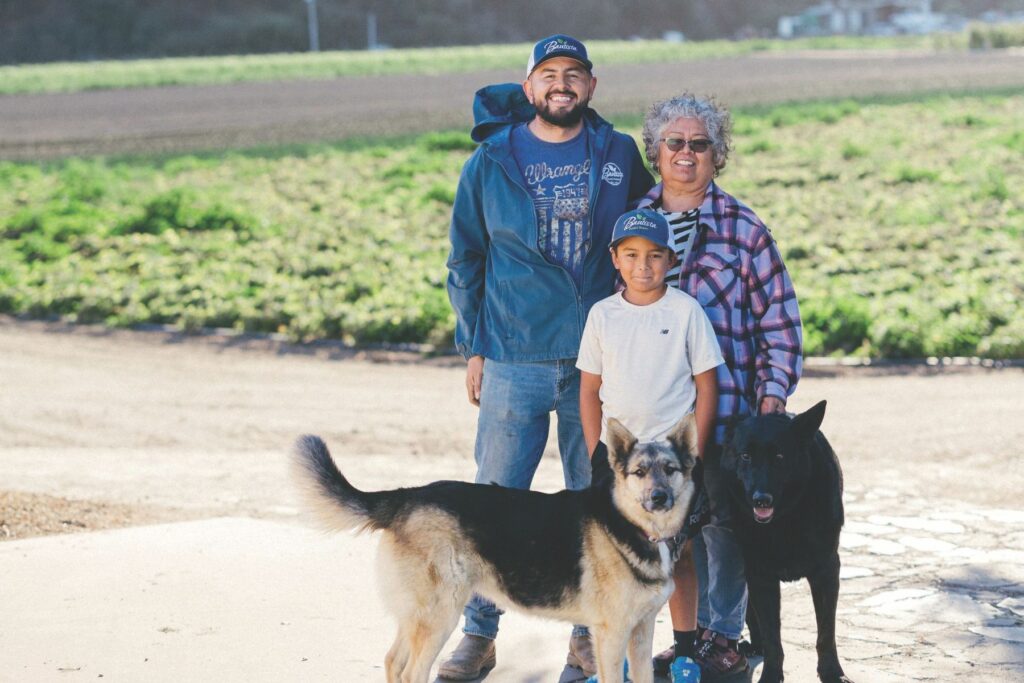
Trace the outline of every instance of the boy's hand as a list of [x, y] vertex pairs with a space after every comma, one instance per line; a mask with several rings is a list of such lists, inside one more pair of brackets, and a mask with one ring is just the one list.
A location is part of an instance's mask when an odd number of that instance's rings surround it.
[[759, 414], [785, 413], [785, 403], [779, 398], [772, 396], [765, 396], [761, 401], [759, 410]]
[[469, 401], [473, 405], [479, 407], [484, 364], [484, 356], [472, 356], [467, 362], [466, 387]]

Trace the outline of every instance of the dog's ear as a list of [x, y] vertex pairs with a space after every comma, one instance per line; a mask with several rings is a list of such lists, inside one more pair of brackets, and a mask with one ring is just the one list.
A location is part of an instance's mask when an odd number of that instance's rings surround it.
[[724, 431], [723, 444], [727, 444], [731, 442], [737, 427], [743, 420], [747, 419], [747, 416], [739, 415], [733, 415], [720, 420], [724, 427]]
[[667, 436], [667, 440], [672, 446], [676, 453], [682, 456], [686, 455], [691, 458], [695, 458], [698, 451], [697, 427], [695, 415], [692, 413], [687, 413], [677, 424]]
[[606, 426], [606, 433], [608, 440], [608, 447], [612, 462], [619, 463], [630, 453], [637, 442], [637, 438], [623, 425], [619, 421], [614, 418], [608, 418]]
[[800, 440], [807, 440], [813, 438], [819, 429], [824, 417], [826, 405], [826, 401], [822, 400], [811, 408], [804, 412], [798, 415], [793, 419], [791, 429], [794, 436]]

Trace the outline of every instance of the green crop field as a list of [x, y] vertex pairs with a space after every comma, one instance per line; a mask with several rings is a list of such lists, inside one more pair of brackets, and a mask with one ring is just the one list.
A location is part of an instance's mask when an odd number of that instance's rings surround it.
[[[64, 63], [0, 67], [0, 94], [55, 92], [179, 85], [219, 84], [248, 81], [264, 81], [400, 74], [436, 74], [493, 69], [523, 69], [531, 44], [505, 44], [462, 47], [401, 49], [382, 51], [335, 51], [331, 52]], [[851, 49], [884, 50], [913, 49], [967, 49], [967, 33], [932, 36], [858, 37], [840, 36], [792, 40], [706, 41], [687, 43], [672, 43], [661, 41], [588, 41], [589, 50], [595, 62], [603, 65], [681, 61], [738, 56], [763, 51], [778, 51]]]
[[[454, 322], [444, 289], [448, 218], [459, 170], [473, 147], [465, 133], [452, 133], [208, 156], [72, 160], [42, 164], [0, 162], [0, 312], [122, 326], [144, 323], [284, 333], [295, 339], [335, 338], [351, 343], [416, 342], [447, 347]], [[811, 103], [736, 111], [735, 152], [719, 183], [752, 206], [773, 230], [795, 282], [805, 320], [807, 353], [905, 357], [956, 355], [1024, 358], [1024, 93], [985, 96], [931, 97], [917, 101]], [[623, 129], [637, 136], [638, 120], [624, 121]]]

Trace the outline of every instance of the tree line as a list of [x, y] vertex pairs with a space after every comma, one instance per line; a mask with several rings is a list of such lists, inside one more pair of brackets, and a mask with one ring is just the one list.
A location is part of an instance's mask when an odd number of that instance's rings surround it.
[[[779, 15], [796, 13], [813, 4], [811, 0], [546, 0], [316, 0], [321, 50], [346, 50], [367, 48], [367, 16], [375, 15], [378, 43], [393, 47], [441, 46], [530, 41], [554, 32], [570, 33], [585, 39], [656, 38], [668, 31], [682, 32], [688, 39], [730, 38], [739, 35], [773, 35]], [[0, 64], [197, 55], [242, 54], [303, 51], [309, 48], [306, 0], [31, 0], [0, 0]], [[935, 0], [935, 9], [974, 13], [993, 8], [1024, 7], [1024, 0]]]

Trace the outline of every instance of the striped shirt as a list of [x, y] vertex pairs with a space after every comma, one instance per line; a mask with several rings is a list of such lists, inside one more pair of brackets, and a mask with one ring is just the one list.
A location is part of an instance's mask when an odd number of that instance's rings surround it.
[[677, 263], [666, 274], [665, 282], [675, 285], [678, 281], [681, 268], [687, 257], [693, 243], [693, 239], [696, 234], [699, 215], [699, 207], [683, 212], [673, 212], [662, 209], [659, 205], [657, 211], [665, 217], [669, 224], [671, 245], [677, 256]]
[[[699, 211], [698, 226], [690, 251], [674, 285], [693, 296], [700, 302], [712, 324], [725, 361], [717, 370], [719, 400], [715, 441], [722, 445], [727, 421], [730, 417], [754, 414], [762, 398], [772, 396], [785, 400], [795, 389], [802, 370], [802, 328], [796, 296], [789, 276], [771, 233], [751, 209], [711, 182]], [[662, 184], [657, 184], [639, 203], [639, 208], [649, 208], [661, 200]]]

